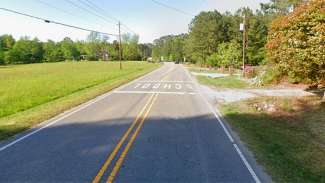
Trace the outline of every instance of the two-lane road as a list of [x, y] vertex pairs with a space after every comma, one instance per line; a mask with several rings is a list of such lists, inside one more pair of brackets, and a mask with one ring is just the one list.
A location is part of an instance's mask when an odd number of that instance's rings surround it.
[[10, 141], [3, 143], [0, 147], [0, 182], [140, 182], [260, 182], [258, 178], [226, 128], [198, 89], [197, 84], [182, 66], [168, 63], [159, 69], [143, 77], [104, 95], [79, 107], [68, 113], [25, 133]]

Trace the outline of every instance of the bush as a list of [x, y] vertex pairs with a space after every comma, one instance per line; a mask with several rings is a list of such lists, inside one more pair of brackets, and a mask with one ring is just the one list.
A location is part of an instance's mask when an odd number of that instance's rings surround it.
[[286, 16], [279, 17], [272, 22], [268, 38], [268, 42], [266, 46], [267, 50], [268, 62], [274, 65], [276, 69], [281, 72], [281, 75], [288, 76], [290, 81], [295, 82], [315, 83], [319, 83], [325, 79], [325, 0], [312, 0], [307, 3], [305, 3], [295, 9], [294, 12]]
[[4, 52], [0, 50], [0, 65], [4, 65], [5, 63], [5, 53]]
[[219, 54], [217, 53], [215, 53], [213, 54], [207, 58], [207, 64], [210, 66], [215, 67], [220, 66], [220, 61], [221, 59]]
[[241, 62], [241, 57], [240, 59], [241, 54], [240, 49], [240, 45], [234, 41], [230, 41], [232, 42], [228, 42], [219, 44], [217, 51], [217, 52], [208, 57], [207, 62], [210, 66], [214, 66], [225, 67], [229, 68], [230, 67], [238, 68], [240, 66]]
[[281, 77], [281, 73], [276, 69], [271, 67], [268, 67], [265, 71], [261, 72], [261, 75], [260, 75], [263, 86], [264, 85], [270, 84], [274, 84], [280, 82]]

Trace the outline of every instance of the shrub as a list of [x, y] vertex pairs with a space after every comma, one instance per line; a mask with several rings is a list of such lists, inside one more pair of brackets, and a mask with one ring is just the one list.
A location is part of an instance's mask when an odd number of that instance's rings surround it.
[[5, 63], [5, 53], [4, 52], [0, 50], [0, 65], [6, 64]]
[[265, 71], [261, 72], [261, 76], [260, 74], [261, 80], [263, 85], [272, 84], [280, 82], [281, 77], [281, 73], [276, 69], [271, 67], [268, 67]]
[[240, 45], [233, 40], [234, 41], [219, 44], [218, 47], [217, 52], [208, 57], [207, 61], [210, 66], [216, 66], [229, 68], [230, 67], [239, 68], [239, 67], [241, 63], [241, 57]]
[[276, 69], [281, 72], [281, 75], [288, 76], [290, 81], [295, 82], [318, 83], [322, 82], [325, 78], [325, 4], [325, 0], [312, 0], [307, 3], [305, 3], [295, 9], [294, 12], [286, 16], [279, 17], [272, 22], [268, 36], [267, 51], [268, 62], [274, 65]]

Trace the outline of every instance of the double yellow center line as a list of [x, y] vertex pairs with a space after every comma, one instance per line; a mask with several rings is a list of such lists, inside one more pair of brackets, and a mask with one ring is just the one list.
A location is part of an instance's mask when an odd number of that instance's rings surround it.
[[[113, 150], [106, 160], [97, 174], [93, 180], [92, 183], [98, 183], [102, 180], [101, 179], [112, 162], [125, 142], [133, 131], [133, 133], [122, 152], [118, 158], [112, 170], [109, 175], [108, 179], [105, 181], [108, 183], [112, 183], [114, 180], [129, 150], [133, 144], [137, 136], [143, 125], [145, 120], [149, 114], [151, 110], [153, 105], [157, 99], [159, 94], [157, 93], [156, 93], [151, 95], [142, 109], [135, 119], [132, 124], [125, 133]], [[168, 74], [166, 74], [161, 80], [161, 81], [165, 80], [168, 76]], [[174, 68], [173, 67], [168, 73], [174, 70]], [[134, 130], [135, 126], [137, 128]]]
[[106, 182], [110, 183], [111, 181], [112, 183], [119, 170], [130, 148], [134, 142], [138, 134], [142, 127], [145, 120], [150, 112], [153, 105], [157, 99], [159, 94], [152, 94], [142, 109], [126, 132], [115, 147], [95, 177], [92, 182], [96, 183], [100, 182], [101, 179], [107, 169], [121, 148], [122, 146], [128, 138], [135, 127], [137, 126], [131, 137], [115, 164]]

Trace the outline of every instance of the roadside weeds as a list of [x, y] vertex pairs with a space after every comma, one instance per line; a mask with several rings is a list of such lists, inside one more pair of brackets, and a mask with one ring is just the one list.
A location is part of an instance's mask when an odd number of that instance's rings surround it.
[[[244, 141], [253, 152], [258, 162], [263, 165], [275, 181], [280, 182], [325, 182], [325, 103], [320, 102], [320, 98], [315, 96], [308, 97], [264, 97], [226, 104], [221, 104], [219, 107], [224, 117], [230, 124], [235, 131], [239, 133], [240, 138]], [[272, 104], [274, 109], [270, 110], [263, 106]]]

